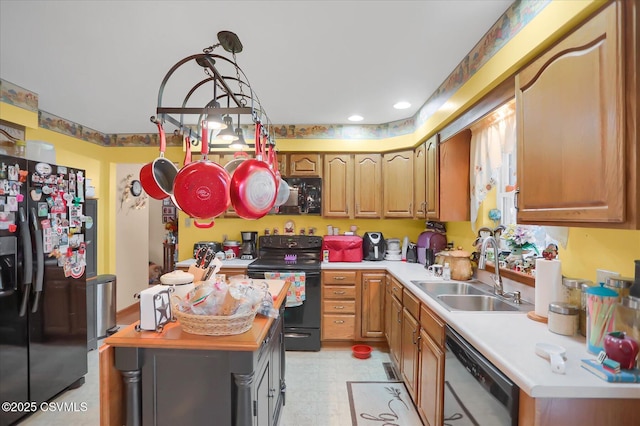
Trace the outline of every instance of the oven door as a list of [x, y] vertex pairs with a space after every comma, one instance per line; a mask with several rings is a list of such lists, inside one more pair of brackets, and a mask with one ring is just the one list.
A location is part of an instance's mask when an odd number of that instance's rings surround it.
[[469, 424], [517, 426], [518, 419], [519, 388], [472, 346], [451, 328], [447, 325], [446, 332], [446, 344], [444, 406], [444, 424], [458, 424], [454, 421], [462, 421], [466, 417]]
[[[293, 307], [286, 307], [284, 313], [284, 322], [285, 346], [286, 350], [319, 351], [320, 346], [321, 298], [320, 271], [305, 271], [305, 300], [301, 305]], [[248, 271], [248, 277], [256, 279], [264, 278], [265, 271]], [[278, 271], [275, 270], [266, 272], [296, 272], [294, 271]]]

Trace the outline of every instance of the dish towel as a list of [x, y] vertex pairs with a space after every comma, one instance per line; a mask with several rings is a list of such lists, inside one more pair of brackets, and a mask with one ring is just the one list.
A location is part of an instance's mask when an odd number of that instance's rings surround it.
[[286, 301], [286, 307], [294, 307], [302, 305], [306, 298], [305, 289], [305, 272], [265, 272], [265, 279], [279, 279], [284, 280], [290, 283]]

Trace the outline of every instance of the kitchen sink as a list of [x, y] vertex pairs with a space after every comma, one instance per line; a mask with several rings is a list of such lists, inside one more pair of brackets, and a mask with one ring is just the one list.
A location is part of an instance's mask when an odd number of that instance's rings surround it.
[[483, 294], [484, 295], [467, 295], [450, 294], [446, 295], [439, 295], [435, 298], [438, 300], [451, 310], [472, 311], [519, 311], [518, 307], [512, 305], [504, 301], [496, 296]]
[[524, 301], [520, 304], [516, 304], [499, 296], [493, 294], [493, 287], [477, 280], [467, 281], [468, 282], [450, 281], [411, 281], [427, 294], [447, 309], [451, 311], [462, 311], [525, 312], [533, 310], [533, 305]]

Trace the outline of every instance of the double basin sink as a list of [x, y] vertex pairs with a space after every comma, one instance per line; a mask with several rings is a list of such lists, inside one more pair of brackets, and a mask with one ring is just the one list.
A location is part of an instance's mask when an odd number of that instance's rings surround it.
[[488, 311], [511, 312], [527, 312], [533, 310], [533, 305], [523, 301], [519, 304], [500, 296], [493, 294], [493, 287], [479, 281], [475, 280], [469, 282], [449, 281], [411, 281], [427, 294], [443, 306], [450, 311]]

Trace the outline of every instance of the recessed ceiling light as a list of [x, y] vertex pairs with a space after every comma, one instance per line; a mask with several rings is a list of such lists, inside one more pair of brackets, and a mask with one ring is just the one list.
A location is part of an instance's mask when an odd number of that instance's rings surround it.
[[393, 105], [394, 108], [397, 109], [406, 109], [410, 107], [412, 105], [408, 102], [404, 101], [400, 101]]
[[362, 121], [363, 119], [363, 117], [359, 115], [353, 115], [347, 118], [349, 119], [347, 120], [355, 122]]

